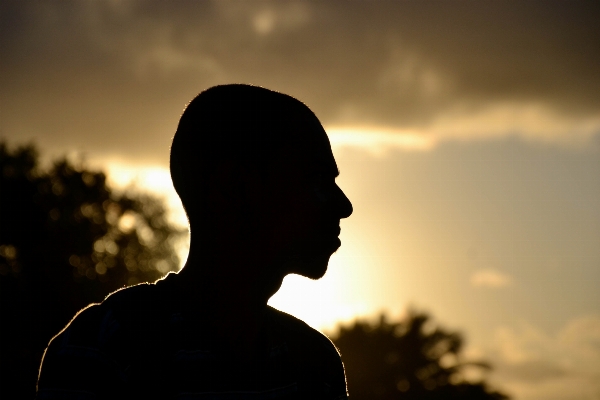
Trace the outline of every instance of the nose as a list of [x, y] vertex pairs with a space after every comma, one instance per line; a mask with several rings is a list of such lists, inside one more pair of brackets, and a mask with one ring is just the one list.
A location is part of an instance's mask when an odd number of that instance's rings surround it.
[[353, 212], [353, 208], [352, 204], [340, 187], [336, 183], [336, 197], [335, 195], [336, 202], [335, 202], [338, 210], [339, 216], [341, 219], [349, 217]]

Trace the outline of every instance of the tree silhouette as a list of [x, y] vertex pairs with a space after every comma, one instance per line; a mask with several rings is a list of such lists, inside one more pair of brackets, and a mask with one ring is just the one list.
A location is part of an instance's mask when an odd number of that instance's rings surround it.
[[109, 293], [119, 288], [137, 283], [154, 281], [179, 266], [179, 259], [174, 250], [174, 244], [185, 233], [168, 223], [162, 202], [150, 195], [129, 193], [117, 195], [106, 184], [106, 176], [101, 172], [91, 171], [66, 159], [57, 160], [49, 171], [41, 171], [38, 165], [38, 154], [34, 146], [23, 146], [10, 151], [5, 142], [0, 142], [0, 319], [1, 323], [0, 352], [0, 398], [15, 398], [17, 392], [24, 397], [33, 397], [39, 364], [48, 341], [64, 327], [78, 310], [93, 302], [99, 302]]
[[464, 362], [460, 353], [463, 341], [459, 334], [446, 331], [438, 327], [433, 328], [428, 315], [411, 311], [403, 322], [389, 322], [383, 313], [375, 326], [359, 320], [352, 327], [342, 328], [333, 340], [340, 350], [345, 366], [349, 392], [352, 399], [359, 400], [422, 400], [454, 399], [469, 400], [496, 400], [509, 399], [506, 395], [490, 390], [484, 381], [472, 382], [466, 380], [464, 374], [467, 368], [490, 369], [488, 364], [481, 362]]

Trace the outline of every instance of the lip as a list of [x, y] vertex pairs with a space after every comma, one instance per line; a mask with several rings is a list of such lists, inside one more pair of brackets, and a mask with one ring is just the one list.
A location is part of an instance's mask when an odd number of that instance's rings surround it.
[[316, 254], [330, 255], [336, 252], [341, 246], [341, 241], [339, 238], [332, 235], [328, 235], [316, 243], [314, 243], [315, 246], [312, 251]]
[[321, 228], [318, 234], [313, 237], [316, 243], [321, 243], [316, 245], [327, 251], [336, 251], [341, 245], [341, 241], [339, 238], [342, 229], [338, 226], [333, 226], [329, 225], [331, 226]]
[[328, 236], [332, 236], [337, 237], [339, 236], [341, 232], [341, 229], [338, 225], [337, 227], [328, 229], [324, 229], [321, 231], [329, 233], [326, 235]]
[[332, 236], [332, 242], [334, 242], [337, 250], [341, 245], [341, 241], [339, 238], [341, 231], [340, 227], [337, 227], [334, 232]]
[[339, 237], [339, 233], [338, 231], [338, 235], [335, 236], [330, 239], [329, 241], [333, 247], [338, 248], [341, 246], [341, 241]]
[[341, 246], [341, 241], [339, 238], [335, 237], [336, 238], [332, 238], [325, 243], [323, 243], [324, 247], [322, 247], [322, 249], [325, 253], [330, 254], [331, 254], [337, 251]]

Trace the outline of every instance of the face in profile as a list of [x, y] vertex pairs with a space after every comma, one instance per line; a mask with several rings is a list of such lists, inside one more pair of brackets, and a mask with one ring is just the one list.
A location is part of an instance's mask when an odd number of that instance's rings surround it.
[[351, 215], [352, 205], [341, 189], [337, 186], [335, 179], [339, 173], [327, 135], [316, 117], [301, 127], [275, 163], [270, 181], [273, 196], [269, 211], [270, 241], [277, 251], [277, 263], [284, 273], [294, 273], [317, 280], [325, 274], [330, 256], [342, 245], [339, 239], [340, 229], [340, 220]]

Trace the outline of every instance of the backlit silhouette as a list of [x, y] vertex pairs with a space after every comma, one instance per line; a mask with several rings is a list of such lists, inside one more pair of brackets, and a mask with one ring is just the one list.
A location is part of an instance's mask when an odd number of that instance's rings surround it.
[[318, 280], [326, 271], [329, 259], [339, 246], [340, 220], [352, 214], [352, 205], [335, 182], [338, 171], [327, 136], [320, 123], [307, 106], [292, 97], [265, 89], [246, 85], [226, 85], [211, 88], [197, 96], [182, 115], [171, 149], [171, 177], [189, 218], [191, 237], [190, 254], [183, 270], [153, 284], [140, 285], [114, 293], [101, 304], [85, 308], [48, 346], [42, 363], [38, 385], [38, 398], [63, 398], [70, 394], [83, 398], [95, 396], [102, 398], [167, 398], [172, 397], [224, 399], [334, 399], [346, 397], [344, 370], [337, 350], [326, 337], [295, 318], [267, 306], [267, 300], [278, 290], [286, 274], [295, 273]]

